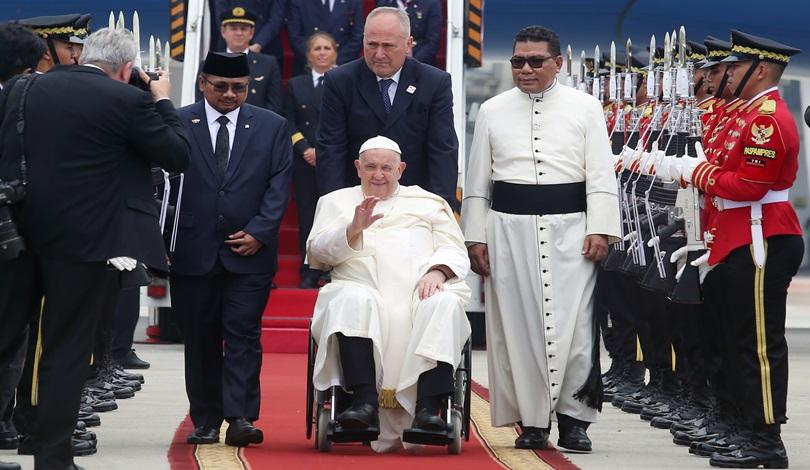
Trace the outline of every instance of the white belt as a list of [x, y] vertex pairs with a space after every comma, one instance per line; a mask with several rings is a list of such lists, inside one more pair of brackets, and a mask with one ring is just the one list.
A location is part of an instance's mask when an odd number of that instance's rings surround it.
[[743, 207], [751, 207], [751, 212], [750, 220], [754, 262], [760, 268], [764, 267], [766, 256], [764, 244], [764, 239], [762, 227], [762, 205], [772, 203], [788, 201], [789, 189], [776, 191], [772, 190], [768, 191], [764, 197], [757, 201], [733, 201], [726, 199], [715, 197], [715, 204], [719, 211]]

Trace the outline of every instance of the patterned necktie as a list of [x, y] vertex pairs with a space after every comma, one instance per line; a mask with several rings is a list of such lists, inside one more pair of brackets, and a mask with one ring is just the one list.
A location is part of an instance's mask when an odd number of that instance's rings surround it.
[[395, 82], [391, 79], [383, 79], [379, 81], [380, 88], [382, 95], [383, 103], [386, 114], [390, 113], [392, 106], [391, 97], [390, 99], [389, 90], [390, 86]]
[[214, 154], [220, 172], [220, 176], [224, 176], [227, 168], [230, 148], [229, 135], [227, 127], [229, 120], [226, 116], [223, 115], [216, 119], [220, 126], [217, 133]]

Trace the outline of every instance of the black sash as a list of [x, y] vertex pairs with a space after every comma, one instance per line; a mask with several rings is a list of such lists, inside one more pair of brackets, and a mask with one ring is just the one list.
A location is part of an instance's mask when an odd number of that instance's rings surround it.
[[521, 215], [540, 215], [585, 212], [587, 207], [585, 182], [542, 185], [517, 184], [495, 181], [493, 187], [491, 209], [500, 212]]

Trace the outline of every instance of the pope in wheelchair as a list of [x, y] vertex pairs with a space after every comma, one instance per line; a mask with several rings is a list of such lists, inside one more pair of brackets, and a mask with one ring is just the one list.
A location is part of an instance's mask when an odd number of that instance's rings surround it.
[[312, 368], [312, 382], [316, 390], [325, 391], [337, 386], [349, 392], [347, 406], [332, 421], [344, 431], [372, 430], [371, 447], [378, 452], [397, 450], [403, 445], [403, 432], [444, 432], [449, 425], [441, 415], [456, 386], [454, 376], [471, 331], [464, 309], [471, 291], [464, 281], [470, 267], [462, 233], [448, 204], [442, 198], [416, 186], [401, 186], [398, 182], [406, 166], [397, 143], [385, 137], [377, 136], [364, 142], [354, 163], [361, 182], [359, 186], [337, 190], [319, 198], [313, 227], [307, 242], [307, 262], [312, 269], [331, 270], [331, 282], [320, 289], [310, 331], [318, 347]]

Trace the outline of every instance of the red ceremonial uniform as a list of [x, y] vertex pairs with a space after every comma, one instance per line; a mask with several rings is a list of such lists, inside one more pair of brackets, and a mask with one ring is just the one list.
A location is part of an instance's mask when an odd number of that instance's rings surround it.
[[[748, 105], [741, 106], [738, 116], [726, 120], [728, 128], [721, 147], [715, 148], [713, 163], [707, 162], [699, 163], [692, 175], [692, 184], [708, 195], [735, 201], [759, 201], [769, 192], [788, 189], [792, 186], [797, 174], [799, 141], [796, 125], [786, 105], [775, 87], [754, 98]], [[750, 206], [719, 211], [714, 219], [717, 230], [709, 260], [711, 266], [724, 260], [732, 250], [752, 243]], [[792, 205], [787, 201], [763, 204], [761, 222], [764, 239], [776, 235], [801, 235], [802, 231]]]

